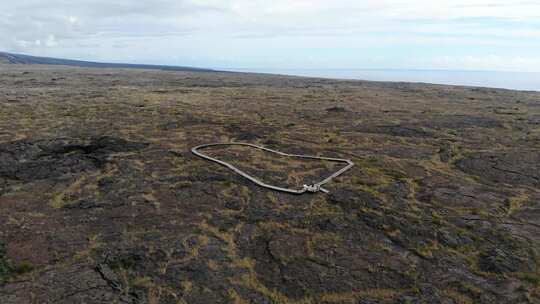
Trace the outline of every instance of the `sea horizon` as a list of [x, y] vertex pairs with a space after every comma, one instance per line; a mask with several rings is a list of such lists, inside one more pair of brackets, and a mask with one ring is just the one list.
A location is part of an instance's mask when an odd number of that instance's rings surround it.
[[224, 70], [236, 72], [261, 73], [267, 74], [326, 78], [335, 79], [375, 81], [394, 82], [403, 82], [450, 85], [493, 88], [515, 90], [536, 91], [540, 91], [540, 72], [495, 71], [477, 70], [455, 70], [433, 69], [367, 69], [313, 68], [292, 69], [278, 68], [229, 68]]

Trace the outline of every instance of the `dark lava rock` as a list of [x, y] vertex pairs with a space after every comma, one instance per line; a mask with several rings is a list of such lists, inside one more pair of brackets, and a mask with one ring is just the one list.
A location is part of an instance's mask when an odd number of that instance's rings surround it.
[[329, 197], [329, 202], [336, 205], [340, 206], [344, 211], [348, 212], [357, 210], [362, 207], [367, 207], [376, 209], [380, 207], [380, 201], [372, 195], [366, 192], [358, 191], [345, 190], [338, 190], [331, 193]]
[[239, 140], [250, 141], [267, 137], [267, 136], [275, 131], [271, 128], [265, 127], [264, 126], [252, 125], [231, 124], [227, 126], [226, 125], [225, 130], [233, 134], [235, 138]]
[[460, 243], [457, 237], [448, 231], [444, 230], [441, 229], [438, 234], [438, 238], [441, 243], [448, 246], [453, 247], [457, 247]]
[[305, 244], [307, 241], [305, 237], [297, 236], [277, 236], [268, 243], [268, 249], [273, 258], [280, 261], [288, 261], [295, 258], [306, 257], [308, 254]]
[[517, 185], [526, 185], [536, 187], [540, 186], [540, 154], [534, 151], [526, 152], [522, 152], [513, 153], [498, 153], [494, 152], [478, 153], [472, 154], [467, 157], [456, 162], [455, 164], [457, 168], [464, 172], [475, 175], [484, 180], [499, 183], [505, 183]]
[[115, 183], [115, 179], [110, 177], [104, 177], [98, 181], [98, 185], [101, 190], [105, 192], [109, 192], [113, 187]]
[[406, 137], [421, 138], [431, 138], [435, 136], [432, 133], [424, 130], [420, 127], [409, 125], [383, 125], [379, 126], [371, 126], [363, 127], [358, 130], [361, 132], [379, 134], [384, 134], [394, 136]]
[[459, 148], [456, 146], [449, 143], [445, 143], [445, 144], [441, 146], [438, 152], [440, 157], [441, 161], [446, 162], [448, 162], [459, 154]]
[[327, 112], [342, 113], [348, 112], [347, 108], [336, 106], [333, 107], [327, 108], [326, 110]]
[[345, 225], [343, 222], [336, 218], [332, 217], [328, 218], [323, 218], [317, 221], [315, 221], [314, 226], [321, 230], [326, 231], [330, 231], [342, 229]]
[[[539, 190], [538, 128], [540, 120], [540, 93], [503, 91], [432, 85], [327, 80], [227, 73], [178, 73], [42, 68], [23, 78], [21, 72], [32, 67], [15, 67], [13, 72], [0, 73], [0, 240], [7, 250], [0, 249], [0, 304], [53, 303], [57, 304], [162, 303], [318, 303], [381, 304], [412, 303], [538, 303]], [[332, 181], [330, 194], [291, 195], [260, 188], [229, 170], [194, 157], [188, 148], [197, 144], [222, 140], [238, 140], [262, 143], [283, 152], [353, 158], [359, 167]], [[247, 156], [233, 159], [256, 177], [292, 187], [328, 175], [333, 165], [287, 159], [279, 161]], [[520, 117], [496, 115], [492, 110], [520, 99]], [[123, 139], [121, 134], [132, 134], [152, 143], [152, 147]], [[179, 90], [193, 91], [196, 99], [183, 103]], [[327, 142], [320, 134], [340, 133], [336, 142]], [[71, 134], [71, 138], [43, 138], [44, 134]], [[112, 138], [74, 134], [120, 134]], [[328, 100], [328, 96], [339, 96], [339, 103]], [[66, 76], [60, 85], [50, 80]]]
[[107, 161], [109, 155], [116, 153], [137, 150], [144, 148], [147, 144], [127, 141], [123, 139], [105, 136], [87, 139], [67, 138], [47, 140], [24, 140], [0, 144], [0, 178], [28, 182], [44, 179], [58, 177], [70, 173], [74, 173], [86, 171], [94, 171], [104, 166]]
[[407, 198], [410, 194], [410, 189], [407, 183], [401, 180], [399, 180], [395, 182], [384, 188], [384, 192], [387, 193], [397, 199], [403, 199]]
[[375, 300], [365, 299], [361, 299], [356, 303], [359, 304], [380, 304], [381, 302]]
[[110, 267], [108, 265], [104, 264], [98, 264], [95, 269], [101, 277], [101, 278], [107, 282], [107, 283], [112, 289], [120, 291], [122, 286], [116, 273], [112, 271]]
[[133, 249], [129, 251], [121, 253], [108, 257], [106, 264], [112, 269], [132, 269], [136, 267], [140, 267], [143, 266], [143, 262], [145, 261], [145, 257], [143, 252], [139, 250]]
[[92, 200], [86, 199], [82, 199], [82, 200], [75, 202], [71, 204], [68, 204], [62, 207], [62, 209], [78, 209], [85, 210], [99, 208], [103, 206], [104, 205], [100, 203]]
[[399, 298], [397, 302], [399, 304], [420, 304], [422, 303], [420, 299], [416, 298], [418, 297], [404, 295]]
[[225, 205], [226, 208], [231, 210], [238, 211], [242, 210], [242, 203], [240, 201], [236, 200], [230, 200], [226, 202]]
[[488, 117], [471, 115], [459, 114], [454, 114], [452, 115], [436, 115], [430, 118], [430, 119], [424, 123], [431, 128], [438, 129], [459, 129], [476, 127], [485, 128], [503, 128], [503, 123], [496, 119]]
[[184, 128], [187, 126], [192, 126], [199, 125], [205, 123], [209, 122], [208, 121], [200, 117], [193, 115], [189, 113], [185, 113], [182, 117], [177, 119], [173, 120], [164, 121], [164, 122], [160, 124], [159, 128], [162, 130], [174, 130], [182, 128]]
[[4, 281], [8, 276], [11, 270], [11, 268], [9, 264], [8, 263], [6, 256], [6, 249], [4, 244], [0, 241], [0, 287]]
[[486, 272], [501, 273], [513, 272], [517, 271], [520, 267], [521, 261], [517, 258], [499, 248], [494, 248], [480, 255], [479, 265], [480, 269]]

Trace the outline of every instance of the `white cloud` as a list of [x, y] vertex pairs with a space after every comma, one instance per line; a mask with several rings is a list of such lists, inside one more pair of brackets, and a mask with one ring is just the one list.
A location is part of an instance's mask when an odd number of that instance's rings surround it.
[[[456, 52], [467, 49], [454, 56], [456, 64], [485, 66], [501, 64], [495, 60], [481, 61], [493, 54], [503, 58], [532, 58], [532, 52], [540, 53], [540, 0], [517, 1], [483, 0], [274, 0], [149, 0], [142, 1], [121, 0], [19, 0], [15, 2], [0, 1], [0, 50], [64, 56], [72, 55], [79, 58], [92, 55], [111, 53], [130, 60], [135, 57], [117, 51], [123, 48], [143, 47], [165, 59], [174, 56], [172, 48], [158, 48], [148, 44], [150, 40], [176, 46], [186, 53], [182, 58], [187, 59], [208, 54], [206, 58], [230, 57], [245, 50], [262, 54], [259, 61], [270, 60], [265, 52], [253, 46], [254, 41], [265, 47], [277, 48], [281, 54], [292, 46], [299, 52], [303, 49], [299, 41], [304, 42], [306, 54], [318, 50], [339, 53], [344, 49], [365, 50], [367, 46], [386, 48], [409, 48], [413, 45], [426, 51], [430, 48], [453, 47]], [[380, 64], [395, 62], [398, 55], [384, 54]], [[532, 61], [525, 60], [509, 60], [517, 70]], [[439, 50], [430, 57], [433, 63], [447, 54]], [[331, 64], [337, 60], [328, 55], [325, 63]], [[99, 46], [99, 51], [92, 52], [88, 45]], [[230, 54], [218, 57], [224, 49], [230, 49]], [[468, 51], [475, 60], [465, 61]], [[366, 58], [372, 58], [380, 54], [367, 54]], [[319, 54], [306, 56], [306, 58], [318, 58]], [[201, 49], [210, 46], [212, 51]], [[212, 48], [220, 44], [220, 49]]]
[[58, 45], [56, 41], [55, 35], [53, 34], [49, 34], [45, 43], [46, 46], [49, 47], [54, 47]]

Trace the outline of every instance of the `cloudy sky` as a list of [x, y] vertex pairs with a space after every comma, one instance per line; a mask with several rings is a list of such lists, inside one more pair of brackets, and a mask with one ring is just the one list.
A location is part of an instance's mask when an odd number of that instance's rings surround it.
[[181, 65], [221, 68], [371, 68], [540, 71], [540, 0], [350, 0], [75, 0], [0, 0], [0, 50], [28, 54], [100, 61]]

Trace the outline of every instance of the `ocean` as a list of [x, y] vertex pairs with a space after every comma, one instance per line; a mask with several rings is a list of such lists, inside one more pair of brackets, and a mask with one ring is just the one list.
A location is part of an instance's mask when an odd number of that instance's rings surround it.
[[523, 90], [540, 91], [540, 72], [515, 72], [493, 71], [473, 71], [427, 70], [404, 70], [370, 69], [270, 69], [227, 69], [232, 71], [275, 74], [301, 76], [331, 78], [336, 79], [348, 79], [378, 81], [407, 82], [414, 82], [453, 85], [473, 86], [519, 90]]

